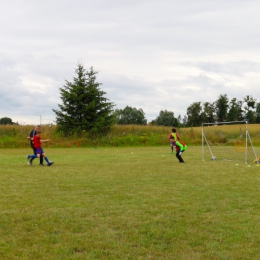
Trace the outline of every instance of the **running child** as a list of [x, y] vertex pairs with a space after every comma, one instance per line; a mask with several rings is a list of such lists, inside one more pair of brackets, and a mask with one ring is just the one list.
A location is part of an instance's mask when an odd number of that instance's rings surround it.
[[176, 156], [180, 163], [184, 163], [184, 161], [182, 157], [182, 154], [185, 150], [186, 152], [187, 146], [184, 142], [183, 142], [179, 140], [177, 141], [175, 141], [177, 138], [177, 136], [175, 140], [174, 136], [171, 137], [174, 139], [175, 143], [176, 151]]
[[[40, 129], [41, 127], [42, 126], [38, 125], [30, 132], [30, 134], [27, 138], [29, 141], [30, 139], [30, 145], [33, 150], [33, 153], [36, 155], [37, 154], [33, 144], [33, 139], [37, 132], [38, 131], [42, 130]], [[43, 157], [41, 154], [40, 159], [40, 164], [38, 165], [44, 166], [43, 161]], [[28, 160], [28, 164], [31, 165], [32, 165], [33, 160], [32, 158], [29, 162]]]
[[176, 141], [175, 143], [176, 149], [176, 156], [180, 163], [184, 163], [184, 161], [182, 157], [182, 154], [185, 150], [186, 152], [187, 146], [184, 142], [180, 141]]
[[179, 141], [180, 139], [179, 135], [176, 133], [176, 129], [174, 128], [172, 128], [172, 132], [169, 136], [169, 139], [171, 143], [171, 150], [173, 154], [174, 148], [176, 141]]
[[48, 140], [50, 139], [42, 140], [40, 135], [42, 131], [38, 130], [33, 138], [33, 142], [35, 150], [36, 150], [36, 154], [27, 156], [27, 160], [29, 160], [33, 159], [38, 158], [42, 155], [47, 163], [48, 166], [50, 166], [55, 162], [50, 162], [48, 159], [41, 146], [41, 143], [50, 141]]

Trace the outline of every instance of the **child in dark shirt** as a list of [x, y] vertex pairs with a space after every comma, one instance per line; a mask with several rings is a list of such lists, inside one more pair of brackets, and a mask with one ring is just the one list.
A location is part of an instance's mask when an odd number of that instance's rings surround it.
[[41, 133], [42, 132], [38, 130], [36, 134], [33, 138], [33, 142], [34, 148], [36, 152], [36, 154], [27, 156], [27, 160], [35, 159], [36, 158], [40, 158], [38, 157], [43, 156], [45, 160], [46, 161], [48, 166], [50, 166], [55, 162], [50, 162], [48, 159], [41, 146], [41, 143], [50, 141], [48, 140], [50, 139], [42, 140], [40, 135]]

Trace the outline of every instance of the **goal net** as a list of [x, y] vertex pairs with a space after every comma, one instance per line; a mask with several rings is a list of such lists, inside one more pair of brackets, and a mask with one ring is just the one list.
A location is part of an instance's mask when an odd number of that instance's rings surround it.
[[248, 131], [248, 125], [247, 121], [243, 121], [239, 122], [234, 122], [208, 123], [204, 123], [202, 126], [202, 160], [226, 160], [239, 162], [252, 163], [259, 163], [253, 144]]

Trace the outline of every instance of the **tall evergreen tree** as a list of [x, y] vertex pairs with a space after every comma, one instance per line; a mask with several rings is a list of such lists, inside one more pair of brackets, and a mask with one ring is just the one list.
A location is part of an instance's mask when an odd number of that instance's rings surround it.
[[66, 135], [71, 134], [80, 133], [84, 131], [88, 132], [90, 135], [103, 133], [104, 134], [108, 132], [113, 124], [113, 118], [112, 113], [114, 104], [104, 97], [106, 93], [100, 89], [101, 83], [96, 82], [96, 76], [98, 73], [91, 67], [89, 71], [85, 70], [82, 64], [78, 64], [75, 70], [77, 76], [73, 78], [73, 82], [66, 81], [66, 83], [63, 88], [60, 88], [60, 92], [62, 104], [58, 104], [60, 110], [53, 109], [56, 115], [56, 122], [59, 130], [62, 130]]

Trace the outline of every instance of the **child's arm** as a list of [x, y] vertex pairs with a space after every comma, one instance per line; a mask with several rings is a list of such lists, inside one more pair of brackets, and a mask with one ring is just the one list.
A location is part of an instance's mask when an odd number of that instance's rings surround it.
[[43, 139], [39, 140], [42, 142], [40, 143], [49, 142], [49, 139], [41, 140]]

